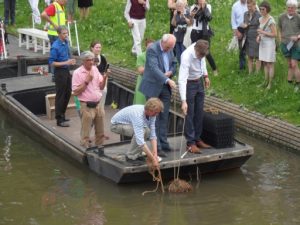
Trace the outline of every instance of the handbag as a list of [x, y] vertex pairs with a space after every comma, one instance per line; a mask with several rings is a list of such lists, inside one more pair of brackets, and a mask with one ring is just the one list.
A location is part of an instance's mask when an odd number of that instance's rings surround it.
[[238, 40], [236, 36], [233, 36], [233, 37], [230, 41], [228, 45], [227, 50], [228, 52], [237, 50], [239, 49]]
[[96, 108], [99, 102], [92, 102], [88, 101], [87, 103], [86, 101], [86, 106], [89, 108]]
[[188, 47], [192, 44], [191, 41], [191, 36], [192, 26], [188, 26], [186, 32], [184, 36], [183, 43], [183, 44], [186, 48]]
[[[270, 17], [263, 27], [262, 29], [264, 32], [269, 24], [269, 22], [271, 19]], [[259, 34], [256, 39], [257, 43], [260, 43], [261, 37]], [[276, 45], [277, 47], [277, 44]]]

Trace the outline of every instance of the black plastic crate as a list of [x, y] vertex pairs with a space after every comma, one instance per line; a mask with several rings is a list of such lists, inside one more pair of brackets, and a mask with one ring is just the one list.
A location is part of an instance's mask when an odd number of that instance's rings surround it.
[[202, 131], [201, 139], [208, 144], [216, 148], [221, 148], [232, 147], [234, 144], [234, 118], [224, 113], [218, 112], [219, 113], [204, 112], [203, 123], [203, 133]]

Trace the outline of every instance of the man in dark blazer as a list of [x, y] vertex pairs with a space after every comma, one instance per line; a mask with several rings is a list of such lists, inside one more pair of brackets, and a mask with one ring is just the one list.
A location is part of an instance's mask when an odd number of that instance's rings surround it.
[[176, 61], [173, 53], [173, 49], [176, 43], [176, 39], [174, 35], [170, 34], [164, 34], [161, 40], [157, 41], [150, 46], [147, 50], [146, 55], [146, 59], [145, 68], [142, 81], [140, 87], [140, 91], [146, 96], [146, 100], [152, 97], [157, 97], [163, 102], [164, 106], [164, 111], [160, 113], [156, 120], [156, 127], [157, 143], [158, 155], [162, 157], [166, 156], [163, 151], [170, 151], [172, 150], [167, 140], [168, 124], [169, 110], [170, 106], [171, 94], [171, 89], [176, 88], [176, 84], [171, 78], [175, 75], [176, 69]]

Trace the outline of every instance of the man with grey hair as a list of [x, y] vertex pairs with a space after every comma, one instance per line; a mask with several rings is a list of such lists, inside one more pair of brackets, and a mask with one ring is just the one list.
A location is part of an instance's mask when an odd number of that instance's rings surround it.
[[295, 88], [295, 92], [299, 91], [300, 85], [300, 73], [298, 65], [298, 60], [300, 60], [300, 17], [297, 11], [298, 2], [295, 0], [287, 0], [286, 5], [287, 11], [280, 15], [278, 22], [279, 33], [280, 47], [283, 54], [287, 59], [288, 65], [288, 74], [287, 78], [288, 82], [292, 84], [294, 81], [293, 79], [295, 78], [296, 85]]
[[164, 111], [159, 114], [156, 120], [157, 147], [159, 156], [164, 157], [167, 155], [162, 151], [171, 151], [171, 148], [167, 140], [168, 124], [169, 110], [170, 106], [171, 94], [171, 89], [176, 88], [176, 83], [171, 79], [175, 75], [176, 69], [176, 61], [173, 53], [173, 49], [176, 43], [176, 37], [172, 34], [164, 34], [161, 40], [159, 40], [154, 43], [147, 49], [146, 54], [146, 60], [144, 72], [142, 81], [140, 87], [140, 91], [145, 95], [146, 99], [153, 97], [158, 97], [163, 103], [164, 107]]
[[209, 45], [208, 41], [200, 39], [195, 43], [188, 47], [182, 54], [178, 80], [180, 96], [182, 101], [182, 110], [185, 116], [185, 123], [184, 132], [187, 142], [187, 146], [186, 150], [192, 153], [201, 153], [201, 148], [209, 148], [210, 146], [205, 143], [201, 140], [203, 117], [204, 96], [205, 97], [204, 87], [209, 89], [210, 83], [206, 66], [205, 57], [209, 51]]
[[56, 88], [55, 107], [55, 117], [57, 121], [57, 126], [66, 127], [70, 126], [66, 122], [69, 120], [65, 118], [65, 114], [67, 107], [71, 94], [71, 77], [69, 69], [69, 65], [75, 65], [76, 62], [75, 59], [71, 59], [68, 40], [68, 29], [65, 27], [58, 27], [57, 30], [58, 34], [58, 38], [51, 46], [49, 60], [49, 65], [54, 67], [55, 84]]
[[99, 105], [100, 100], [102, 96], [102, 91], [105, 86], [107, 78], [106, 74], [101, 75], [97, 68], [94, 64], [94, 55], [91, 51], [87, 51], [81, 54], [82, 65], [74, 71], [72, 79], [72, 88], [73, 92], [78, 98], [80, 102], [81, 125], [81, 137], [80, 144], [86, 148], [91, 147], [90, 136], [90, 132], [94, 124], [95, 132], [95, 145], [99, 146], [103, 144], [104, 136], [103, 111]]

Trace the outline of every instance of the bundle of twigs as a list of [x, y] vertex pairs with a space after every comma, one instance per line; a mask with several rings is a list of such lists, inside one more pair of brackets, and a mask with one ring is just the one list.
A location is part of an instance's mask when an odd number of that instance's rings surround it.
[[176, 178], [177, 179], [175, 179], [171, 182], [170, 183], [168, 187], [168, 191], [172, 193], [180, 193], [189, 192], [193, 190], [192, 186], [187, 182], [184, 180]]

